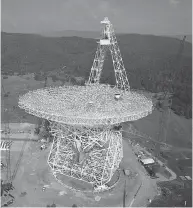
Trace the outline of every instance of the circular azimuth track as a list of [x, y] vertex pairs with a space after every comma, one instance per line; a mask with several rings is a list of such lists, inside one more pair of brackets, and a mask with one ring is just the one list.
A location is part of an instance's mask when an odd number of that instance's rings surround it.
[[122, 135], [120, 131], [115, 129], [111, 126], [98, 126], [94, 127], [78, 126], [73, 126], [51, 122], [51, 131], [54, 136], [54, 139], [48, 159], [48, 163], [52, 170], [54, 175], [60, 174], [72, 177], [79, 180], [93, 184], [93, 187], [101, 187], [110, 181], [113, 175], [119, 166], [123, 156], [122, 143]]

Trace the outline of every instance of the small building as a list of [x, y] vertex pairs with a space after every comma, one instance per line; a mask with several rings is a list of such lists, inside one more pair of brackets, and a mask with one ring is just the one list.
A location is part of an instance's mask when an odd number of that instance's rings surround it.
[[184, 177], [188, 180], [192, 180], [190, 176], [186, 176]]
[[144, 158], [146, 159], [142, 159], [140, 160], [143, 165], [145, 166], [146, 165], [154, 164], [156, 162], [151, 158]]
[[186, 177], [184, 176], [179, 176], [181, 180], [186, 180]]

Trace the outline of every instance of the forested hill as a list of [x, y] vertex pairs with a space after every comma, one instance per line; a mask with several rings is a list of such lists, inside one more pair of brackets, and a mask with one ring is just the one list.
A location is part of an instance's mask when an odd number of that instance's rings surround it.
[[[159, 85], [165, 80], [167, 76], [171, 75], [178, 70], [178, 75], [173, 86], [176, 92], [174, 101], [176, 106], [179, 106], [184, 109], [187, 108], [191, 108], [192, 80], [192, 44], [188, 42], [185, 42], [184, 50], [182, 56], [180, 66], [176, 66], [177, 56], [180, 45], [180, 40], [176, 38], [149, 35], [129, 34], [124, 35], [119, 35], [117, 38], [130, 83], [132, 88], [140, 88], [142, 87], [150, 91], [155, 92], [160, 90]], [[22, 74], [30, 72], [48, 71], [52, 71], [53, 73], [63, 66], [62, 73], [71, 77], [81, 77], [88, 78], [93, 61], [97, 46], [97, 43], [95, 39], [91, 39], [76, 37], [44, 37], [39, 35], [21, 34], [12, 34], [1, 32], [2, 44], [2, 57], [2, 74], [6, 73], [11, 74], [15, 72]], [[111, 84], [115, 84], [114, 72], [110, 55], [108, 53], [105, 63], [101, 79], [102, 82], [107, 82]], [[63, 76], [57, 76], [58, 80]]]

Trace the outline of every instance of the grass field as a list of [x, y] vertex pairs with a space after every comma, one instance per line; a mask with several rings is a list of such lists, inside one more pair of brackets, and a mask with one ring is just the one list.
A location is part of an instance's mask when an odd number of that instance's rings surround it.
[[[166, 183], [160, 183], [159, 186], [161, 187], [162, 191], [162, 195], [155, 198], [149, 206], [150, 207], [184, 207], [185, 205], [185, 200], [186, 202], [186, 206], [188, 207], [192, 207], [192, 189], [190, 185], [189, 188], [184, 189], [184, 187], [183, 189], [178, 181], [178, 183], [174, 182], [168, 182]], [[165, 191], [165, 195], [164, 193]]]
[[[192, 145], [191, 146], [192, 130], [192, 119], [186, 119], [182, 117], [175, 115], [172, 111], [171, 113], [171, 117], [170, 115], [167, 128], [167, 132], [166, 143], [170, 144], [175, 147], [179, 147], [182, 148], [182, 147], [191, 149]], [[157, 140], [158, 138], [158, 134], [160, 126], [159, 121], [159, 119], [161, 115], [161, 113], [156, 110], [154, 110], [150, 115], [146, 117], [136, 121], [133, 124], [138, 130], [150, 136], [153, 140]]]
[[[44, 87], [44, 82], [34, 80], [32, 76], [28, 75], [29, 76], [26, 75], [22, 76], [8, 76], [8, 79], [2, 79], [1, 81], [4, 87], [6, 93], [8, 92], [10, 93], [8, 97], [4, 97], [4, 95], [2, 92], [1, 98], [2, 102], [1, 109], [1, 119], [2, 123], [15, 122], [24, 122], [36, 124], [37, 122], [37, 117], [32, 116], [23, 110], [18, 107], [18, 101], [19, 95], [21, 95], [29, 91], [29, 90], [33, 90], [38, 89]], [[54, 82], [49, 78], [47, 82], [47, 86], [51, 86], [52, 85], [56, 86], [61, 85], [61, 82]]]

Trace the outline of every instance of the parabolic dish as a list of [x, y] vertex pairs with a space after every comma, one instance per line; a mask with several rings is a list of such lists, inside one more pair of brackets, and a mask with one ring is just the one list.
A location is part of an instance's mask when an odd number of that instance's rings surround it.
[[125, 92], [119, 100], [115, 99], [115, 94], [121, 92], [117, 88], [113, 88], [108, 85], [99, 84], [95, 85], [79, 86], [69, 86], [51, 87], [40, 89], [34, 91], [30, 91], [22, 96], [19, 97], [19, 107], [26, 110], [29, 113], [36, 116], [53, 121], [71, 125], [86, 125], [90, 126], [99, 125], [110, 125], [128, 121], [136, 120], [146, 116], [152, 112], [152, 108], [153, 104], [151, 99], [145, 96], [141, 93], [134, 91]]

